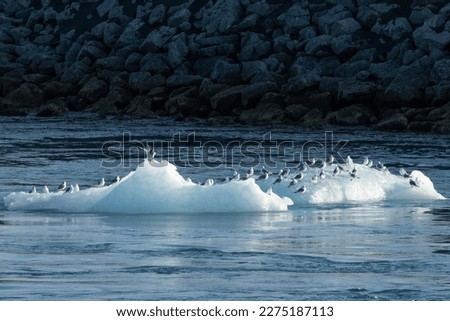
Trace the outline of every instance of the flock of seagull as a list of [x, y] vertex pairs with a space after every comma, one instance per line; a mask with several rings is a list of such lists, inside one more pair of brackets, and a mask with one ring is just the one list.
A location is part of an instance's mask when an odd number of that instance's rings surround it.
[[[253, 178], [258, 182], [267, 181], [272, 177], [275, 177], [271, 184], [276, 185], [288, 180], [288, 188], [293, 189], [294, 193], [298, 193], [302, 194], [307, 192], [307, 187], [303, 184], [299, 187], [299, 183], [304, 181], [306, 171], [310, 168], [314, 168], [316, 172], [309, 181], [313, 184], [317, 184], [321, 181], [325, 180], [327, 176], [324, 171], [325, 167], [330, 166], [336, 166], [330, 176], [337, 176], [345, 173], [350, 176], [350, 180], [359, 179], [358, 171], [351, 157], [347, 156], [345, 163], [340, 163], [331, 155], [325, 160], [315, 159], [304, 161], [299, 164], [292, 172], [290, 168], [282, 169], [275, 175], [271, 172], [263, 165], [260, 170], [260, 174], [255, 178], [255, 170], [252, 166], [242, 175], [235, 170], [232, 177], [219, 180], [218, 183], [226, 183], [232, 181], [241, 181]], [[80, 191], [79, 184], [69, 185], [64, 180], [58, 187], [56, 192], [68, 193], [72, 193]], [[403, 168], [399, 168], [399, 175], [409, 180], [410, 187], [420, 187], [420, 181], [416, 178], [412, 178], [410, 174]], [[97, 184], [90, 187], [99, 188], [104, 187], [119, 183], [121, 180], [121, 176], [115, 176], [109, 184], [106, 184], [105, 179], [101, 178]], [[145, 157], [149, 162], [154, 159], [156, 153], [154, 149], [147, 146], [147, 148], [140, 148], [145, 152]], [[389, 173], [388, 168], [379, 161], [374, 168], [383, 172]], [[204, 181], [197, 184], [201, 186], [211, 186], [215, 184], [213, 179], [209, 178]], [[361, 165], [370, 168], [374, 166], [373, 161], [366, 157]], [[48, 186], [46, 184], [43, 188], [42, 193], [50, 193]], [[36, 187], [32, 187], [29, 193], [37, 193]], [[265, 192], [270, 195], [272, 192], [272, 185]], [[193, 183], [191, 179], [187, 177], [186, 182]], [[316, 174], [319, 169], [320, 173]]]

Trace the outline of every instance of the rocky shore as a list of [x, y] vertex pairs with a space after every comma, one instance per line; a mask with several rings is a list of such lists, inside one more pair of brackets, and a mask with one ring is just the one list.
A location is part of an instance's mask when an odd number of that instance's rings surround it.
[[237, 122], [249, 124], [266, 124], [278, 122], [297, 123], [306, 126], [316, 126], [326, 123], [345, 125], [372, 125], [384, 130], [402, 130], [450, 133], [450, 2], [439, 0], [394, 1], [366, 0], [311, 0], [289, 1], [265, 0], [154, 0], [81, 0], [77, 1], [25, 0], [0, 0], [0, 114], [51, 116], [73, 111], [88, 111], [111, 115], [131, 115], [139, 117], [172, 116], [180, 120], [192, 117], [205, 119], [214, 124]]

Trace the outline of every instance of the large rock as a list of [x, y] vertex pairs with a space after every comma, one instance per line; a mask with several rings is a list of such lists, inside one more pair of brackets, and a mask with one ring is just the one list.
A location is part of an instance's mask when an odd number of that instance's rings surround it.
[[255, 108], [248, 109], [243, 111], [239, 117], [239, 121], [243, 123], [250, 124], [256, 123], [257, 124], [270, 124], [283, 121], [284, 116], [284, 112], [282, 107], [273, 103], [267, 104], [259, 105]]
[[142, 58], [140, 62], [140, 71], [146, 71], [150, 72], [154, 74], [159, 74], [166, 75], [170, 74], [170, 68], [168, 65], [167, 59], [166, 55], [159, 53], [149, 53], [142, 57]]
[[252, 107], [256, 105], [259, 100], [267, 93], [277, 91], [278, 87], [276, 83], [267, 81], [269, 82], [263, 82], [252, 84], [242, 90], [241, 101], [244, 108]]
[[438, 106], [450, 101], [450, 81], [443, 81], [433, 86], [428, 87], [425, 92], [425, 98], [427, 103], [433, 106]]
[[413, 8], [409, 17], [409, 20], [412, 25], [419, 26], [423, 25], [424, 22], [433, 15], [433, 12], [427, 7], [426, 7], [417, 6]]
[[186, 35], [183, 33], [174, 37], [168, 46], [168, 55], [167, 57], [169, 65], [172, 69], [174, 69], [181, 65], [185, 60], [188, 54], [189, 54], [189, 50], [186, 44]]
[[157, 118], [157, 117], [156, 113], [152, 110], [152, 100], [150, 97], [138, 95], [131, 100], [130, 103], [124, 112], [128, 115], [132, 115], [137, 117], [148, 118]]
[[311, 56], [322, 57], [328, 56], [332, 54], [332, 50], [331, 46], [333, 38], [333, 36], [329, 35], [321, 35], [312, 39], [306, 44], [305, 48], [305, 52], [309, 55]]
[[358, 10], [357, 19], [359, 22], [369, 29], [371, 29], [380, 18], [384, 18], [386, 16], [390, 16], [393, 11], [400, 7], [398, 4], [378, 3], [374, 3], [367, 6], [363, 5], [360, 5]]
[[268, 55], [271, 49], [271, 43], [264, 35], [250, 32], [245, 34], [242, 41], [243, 43], [241, 50], [242, 51], [238, 54], [238, 58], [242, 61], [258, 60]]
[[34, 108], [38, 107], [43, 103], [44, 99], [44, 93], [37, 85], [29, 83], [23, 83], [16, 89], [11, 92], [3, 99], [2, 104], [10, 109], [25, 108]]
[[242, 63], [242, 68], [241, 77], [244, 82], [251, 81], [252, 78], [259, 74], [265, 74], [269, 72], [267, 66], [263, 61], [256, 60], [254, 61], [247, 61]]
[[434, 83], [438, 84], [443, 81], [450, 81], [450, 59], [443, 59], [436, 62], [435, 63], [431, 72], [431, 79]]
[[208, 34], [212, 34], [218, 31], [222, 33], [226, 32], [235, 24], [240, 20], [242, 13], [241, 3], [237, 0], [218, 0], [212, 7], [208, 9], [204, 12], [202, 22], [203, 30], [207, 32]]
[[338, 101], [351, 102], [368, 102], [372, 101], [374, 95], [378, 88], [378, 86], [372, 82], [363, 81], [359, 81], [350, 79], [351, 80], [340, 81], [338, 87], [338, 98], [337, 96]]
[[348, 126], [357, 125], [366, 125], [375, 123], [377, 119], [376, 118], [372, 110], [368, 107], [364, 105], [352, 105], [343, 108], [337, 111], [331, 113], [327, 115], [327, 121], [331, 124], [344, 125]]
[[384, 93], [384, 97], [386, 101], [396, 107], [405, 106], [413, 106], [421, 104], [424, 100], [424, 89], [429, 85], [429, 74], [420, 69], [407, 66], [400, 67], [391, 83], [386, 89]]
[[148, 35], [140, 47], [141, 50], [151, 52], [157, 51], [162, 49], [175, 34], [177, 29], [167, 26], [163, 26], [158, 29], [152, 31]]
[[130, 74], [129, 81], [130, 88], [142, 94], [143, 93], [150, 91], [153, 87], [157, 87], [160, 83], [155, 83], [155, 78], [152, 77], [151, 73], [143, 71], [137, 71], [139, 72], [134, 72]]
[[174, 87], [193, 86], [199, 86], [202, 82], [204, 78], [202, 76], [198, 75], [172, 75], [167, 78], [166, 85], [169, 87]]
[[393, 131], [400, 130], [404, 130], [407, 128], [408, 124], [408, 120], [403, 114], [399, 113], [395, 113], [395, 114], [386, 118], [381, 120], [377, 125], [377, 128], [383, 130], [395, 130]]
[[384, 29], [384, 34], [394, 40], [399, 40], [403, 37], [410, 34], [412, 30], [411, 26], [406, 18], [402, 17], [399, 17], [395, 19], [388, 22]]
[[87, 101], [92, 103], [96, 101], [105, 96], [108, 92], [108, 85], [106, 82], [95, 77], [92, 77], [88, 82], [84, 84], [84, 85], [81, 89], [78, 94], [79, 96]]
[[159, 4], [152, 9], [148, 19], [148, 24], [151, 26], [155, 26], [160, 25], [165, 21], [166, 15], [166, 9], [164, 5], [165, 4]]
[[298, 122], [302, 121], [304, 116], [309, 112], [308, 108], [300, 104], [296, 104], [294, 105], [290, 105], [285, 108], [285, 112], [284, 113], [286, 118], [290, 120]]
[[414, 42], [416, 46], [430, 54], [434, 49], [443, 49], [449, 45], [450, 41], [450, 33], [446, 31], [441, 32], [437, 33], [428, 26], [424, 25], [414, 30], [412, 35]]
[[65, 106], [65, 102], [64, 98], [61, 97], [47, 102], [40, 107], [36, 115], [38, 117], [48, 117], [59, 116], [65, 114], [69, 111], [67, 107]]
[[220, 92], [215, 95], [210, 99], [210, 103], [213, 109], [219, 112], [220, 114], [228, 116], [232, 114], [234, 108], [238, 108], [242, 106], [241, 105], [242, 90], [248, 86], [242, 85], [238, 86], [234, 86], [224, 90]]
[[217, 61], [211, 73], [211, 79], [219, 83], [225, 84], [236, 85], [240, 83], [241, 79], [241, 70], [239, 64], [229, 63], [225, 61]]
[[354, 35], [347, 34], [349, 35], [342, 35], [332, 39], [331, 44], [331, 48], [335, 55], [343, 59], [350, 57], [354, 54], [361, 49], [361, 41]]
[[[331, 35], [333, 31], [336, 22], [348, 18], [352, 18], [352, 13], [340, 4], [335, 6], [327, 11], [317, 19], [317, 23], [321, 32], [325, 34]], [[350, 23], [354, 26], [354, 22]]]
[[288, 82], [285, 87], [289, 93], [296, 93], [308, 88], [320, 85], [321, 77], [317, 72], [311, 71], [289, 79]]
[[284, 32], [287, 34], [292, 34], [299, 31], [300, 29], [309, 25], [310, 23], [310, 16], [309, 11], [307, 7], [304, 2], [296, 2], [286, 11], [276, 18], [283, 28]]
[[125, 59], [121, 57], [115, 56], [108, 56], [110, 57], [101, 58], [96, 61], [95, 65], [98, 67], [105, 69], [111, 70], [115, 70], [119, 71], [124, 69], [125, 65]]
[[339, 36], [344, 35], [353, 34], [359, 30], [361, 29], [361, 25], [352, 17], [348, 17], [337, 21], [332, 25], [331, 34], [331, 35], [335, 36]]

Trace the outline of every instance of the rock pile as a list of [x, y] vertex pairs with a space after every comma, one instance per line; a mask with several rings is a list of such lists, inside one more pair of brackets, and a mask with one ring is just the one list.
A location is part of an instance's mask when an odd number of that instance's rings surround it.
[[52, 1], [48, 0], [0, 0], [0, 115], [20, 115], [36, 112], [41, 116], [57, 115], [70, 111], [90, 111], [105, 114], [126, 114], [144, 117], [171, 115], [177, 118], [196, 117], [208, 119], [213, 123], [232, 121], [252, 123], [294, 122], [312, 126], [326, 122], [345, 125], [376, 124], [380, 129], [448, 132], [450, 127], [450, 4], [443, 0], [388, 1], [370, 0], [319, 1], [315, 0], [173, 0], [169, 1], [107, 0]]

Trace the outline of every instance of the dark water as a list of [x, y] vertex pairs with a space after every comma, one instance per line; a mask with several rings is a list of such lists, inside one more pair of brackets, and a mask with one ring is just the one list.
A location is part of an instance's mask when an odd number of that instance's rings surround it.
[[[9, 212], [0, 201], [0, 300], [15, 300], [450, 300], [450, 201], [441, 201], [385, 202], [366, 204], [341, 204], [302, 207], [296, 206], [284, 213], [154, 214], [140, 215], [84, 213]], [[181, 173], [200, 181], [208, 177], [222, 177], [232, 174], [232, 168], [243, 170], [238, 164], [252, 164], [249, 154], [229, 155], [229, 150], [216, 150], [213, 158], [201, 158], [201, 152], [180, 146], [193, 146], [198, 143], [173, 141], [178, 132], [185, 141], [191, 132], [200, 145], [213, 141], [215, 146], [224, 146], [231, 142], [266, 141], [270, 131], [273, 142], [292, 141], [295, 146], [284, 150], [268, 150], [255, 147], [260, 160], [267, 160], [272, 153], [277, 164], [293, 163], [292, 151], [325, 145], [325, 131], [291, 127], [255, 128], [236, 126], [217, 128], [201, 123], [184, 123], [122, 119], [102, 119], [87, 114], [73, 114], [65, 118], [43, 120], [32, 118], [0, 118], [0, 196], [48, 184], [53, 189], [63, 180], [78, 181], [81, 187], [92, 185], [101, 177], [123, 176], [132, 170], [142, 156], [135, 147], [142, 141], [171, 141], [173, 149], [163, 144], [158, 151], [180, 165], [191, 166], [178, 169]], [[408, 170], [419, 169], [432, 179], [438, 191], [449, 199], [450, 161], [450, 137], [425, 134], [385, 133], [358, 128], [347, 129], [330, 127], [325, 130], [333, 132], [334, 143], [345, 140], [349, 141], [341, 151], [343, 157], [350, 153], [357, 162], [367, 155], [392, 168], [402, 166]], [[109, 141], [123, 141], [123, 132], [131, 135], [130, 147], [119, 167], [103, 166], [108, 158], [102, 154], [102, 145]], [[311, 150], [319, 156], [322, 150]], [[198, 167], [200, 159], [206, 164]]]

